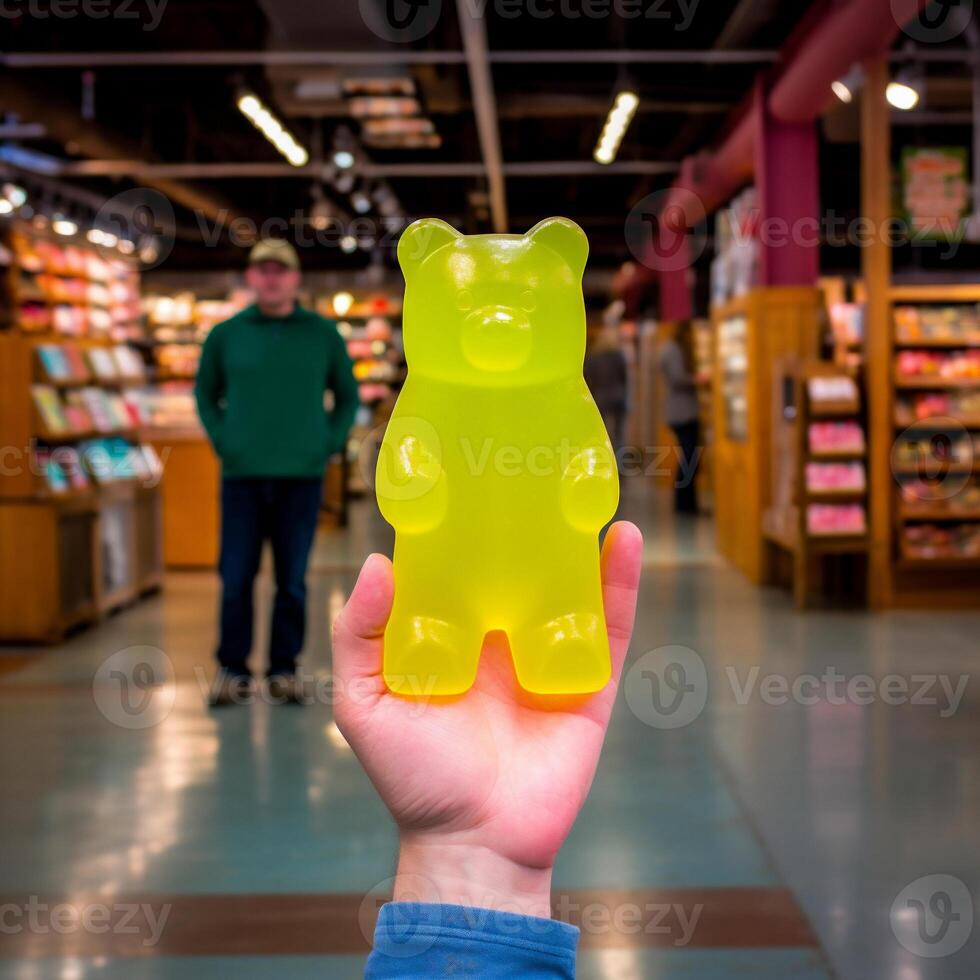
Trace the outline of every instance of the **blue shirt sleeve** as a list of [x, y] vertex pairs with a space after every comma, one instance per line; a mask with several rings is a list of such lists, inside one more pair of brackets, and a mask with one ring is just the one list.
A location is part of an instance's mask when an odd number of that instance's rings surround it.
[[559, 921], [487, 909], [450, 905], [405, 902], [382, 905], [376, 927], [373, 950], [367, 961], [365, 980], [430, 980], [443, 977], [516, 978], [523, 980], [574, 980], [579, 929]]

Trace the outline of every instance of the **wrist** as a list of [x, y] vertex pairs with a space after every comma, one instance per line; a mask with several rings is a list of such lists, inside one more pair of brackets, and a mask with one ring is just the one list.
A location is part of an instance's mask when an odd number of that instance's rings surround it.
[[539, 868], [519, 864], [482, 845], [420, 835], [402, 835], [393, 897], [394, 901], [450, 904], [491, 909], [544, 918], [551, 918], [551, 867]]

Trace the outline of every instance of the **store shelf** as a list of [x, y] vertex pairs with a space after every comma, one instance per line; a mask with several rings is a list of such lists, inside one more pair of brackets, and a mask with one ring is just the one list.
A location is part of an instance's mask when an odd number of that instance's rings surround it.
[[934, 557], [915, 557], [903, 555], [897, 562], [898, 567], [907, 570], [949, 569], [956, 570], [980, 570], [980, 556], [948, 556], [938, 555]]
[[862, 500], [867, 495], [867, 487], [863, 488], [835, 489], [815, 489], [807, 488], [804, 493], [808, 501], [817, 503], [856, 500]]
[[980, 302], [980, 283], [955, 283], [943, 284], [893, 284], [889, 290], [889, 299], [895, 303], [925, 304], [930, 303], [961, 303]]
[[122, 438], [129, 439], [135, 437], [135, 430], [131, 428], [124, 429], [104, 430], [93, 429], [58, 433], [39, 428], [36, 434], [37, 439], [46, 443], [59, 444], [69, 444], [90, 439], [111, 438]]
[[[952, 463], [942, 469], [942, 475], [969, 475], [976, 471], [976, 466], [972, 463]], [[912, 464], [892, 465], [892, 471], [895, 476], [923, 477], [921, 467]], [[938, 469], [941, 464], [939, 460], [930, 460], [928, 464], [931, 468]]]
[[856, 461], [860, 461], [866, 459], [866, 450], [853, 450], [825, 451], [815, 452], [811, 450], [806, 455], [807, 460], [815, 462]]
[[826, 419], [843, 418], [857, 416], [860, 412], [859, 402], [853, 401], [829, 402], [823, 403], [811, 401], [810, 417], [817, 420]]
[[924, 510], [919, 510], [912, 508], [905, 508], [901, 513], [901, 519], [905, 522], [913, 521], [936, 522], [955, 522], [968, 523], [980, 521], [980, 511], [958, 511], [947, 508], [940, 508]]
[[980, 336], [961, 338], [926, 338], [917, 340], [901, 338], [896, 338], [895, 347], [903, 349], [960, 349], [980, 346]]
[[915, 378], [895, 376], [895, 388], [908, 390], [917, 389], [947, 389], [970, 388], [980, 388], [980, 378], [933, 378], [927, 377]]
[[941, 429], [945, 426], [937, 419], [944, 418], [950, 419], [965, 429], [980, 429], [980, 416], [965, 416], [952, 414], [947, 416], [937, 416], [921, 419], [895, 417], [895, 427], [904, 429], [917, 426], [924, 429], [931, 428]]

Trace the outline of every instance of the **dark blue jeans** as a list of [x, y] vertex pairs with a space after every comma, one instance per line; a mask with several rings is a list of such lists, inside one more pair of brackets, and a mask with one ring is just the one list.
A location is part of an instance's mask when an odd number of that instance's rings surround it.
[[217, 654], [218, 663], [231, 674], [245, 676], [250, 673], [247, 663], [253, 640], [253, 603], [254, 581], [259, 569], [263, 541], [270, 540], [273, 552], [276, 586], [270, 636], [268, 676], [293, 674], [304, 641], [306, 610], [306, 590], [305, 579], [309, 554], [316, 528], [321, 496], [321, 479], [263, 478], [227, 478], [222, 481], [222, 509], [220, 571], [222, 582], [220, 638]]

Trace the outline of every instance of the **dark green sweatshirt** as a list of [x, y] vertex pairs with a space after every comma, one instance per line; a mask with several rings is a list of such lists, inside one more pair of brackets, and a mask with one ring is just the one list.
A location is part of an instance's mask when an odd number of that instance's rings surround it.
[[[343, 448], [359, 403], [358, 388], [344, 342], [333, 323], [297, 305], [292, 314], [281, 318], [266, 317], [254, 304], [213, 328], [203, 347], [195, 391], [200, 418], [222, 462], [224, 477], [321, 477], [327, 457]], [[324, 403], [325, 389], [333, 392], [333, 407], [328, 413]]]

